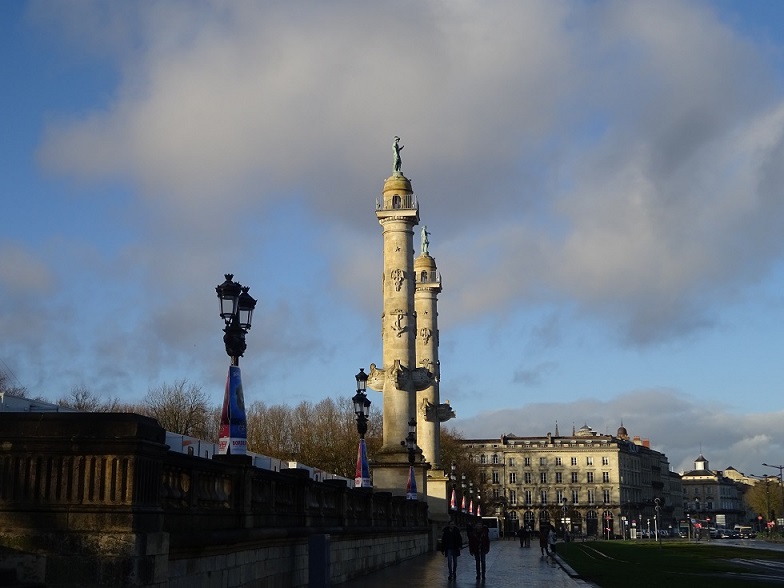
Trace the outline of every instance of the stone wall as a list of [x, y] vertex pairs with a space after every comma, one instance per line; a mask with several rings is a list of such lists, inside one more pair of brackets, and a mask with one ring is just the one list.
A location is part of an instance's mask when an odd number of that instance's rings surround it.
[[313, 536], [330, 536], [329, 566], [334, 584], [429, 551], [435, 544], [426, 504], [387, 493], [348, 488], [340, 481], [313, 482], [303, 470], [274, 472], [251, 467], [245, 456], [227, 456], [208, 459], [169, 452], [164, 444], [165, 433], [154, 420], [134, 414], [102, 413], [0, 413], [0, 548], [0, 568], [13, 564], [21, 580], [42, 582], [52, 588], [84, 586], [173, 587], [231, 587], [264, 586], [306, 586], [309, 580], [310, 540]]

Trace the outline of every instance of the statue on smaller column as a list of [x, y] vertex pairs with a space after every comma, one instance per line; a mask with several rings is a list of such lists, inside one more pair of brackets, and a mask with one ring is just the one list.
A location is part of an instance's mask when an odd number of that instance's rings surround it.
[[431, 233], [427, 231], [427, 227], [428, 226], [424, 225], [421, 230], [421, 251], [422, 255], [429, 255], [429, 241], [428, 237]]
[[393, 147], [394, 151], [394, 169], [393, 167], [395, 173], [401, 173], [402, 165], [402, 161], [400, 156], [400, 152], [405, 146], [399, 145], [400, 137], [396, 136], [394, 138], [394, 143]]

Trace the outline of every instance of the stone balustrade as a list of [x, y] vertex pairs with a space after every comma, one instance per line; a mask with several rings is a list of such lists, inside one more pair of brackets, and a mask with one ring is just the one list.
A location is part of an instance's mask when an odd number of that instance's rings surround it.
[[340, 480], [312, 481], [305, 470], [269, 471], [252, 467], [246, 456], [218, 456], [208, 459], [167, 451], [165, 433], [155, 420], [130, 413], [0, 413], [0, 558], [12, 553], [19, 578], [51, 587], [92, 586], [143, 586], [196, 588], [200, 586], [308, 586], [308, 541], [315, 535], [329, 538], [331, 565], [326, 566], [333, 584], [433, 549], [438, 531], [428, 520], [426, 503], [365, 489], [350, 489]]

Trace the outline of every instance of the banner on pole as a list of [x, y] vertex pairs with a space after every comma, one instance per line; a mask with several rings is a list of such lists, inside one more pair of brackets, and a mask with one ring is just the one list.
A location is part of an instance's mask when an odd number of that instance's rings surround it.
[[366, 445], [364, 439], [360, 439], [358, 449], [355, 476], [355, 488], [372, 488], [372, 484], [369, 471], [369, 464], [367, 456]]
[[417, 490], [414, 466], [410, 466], [408, 480], [406, 488], [406, 498], [410, 500], [417, 500]]
[[224, 399], [221, 414], [219, 433], [218, 455], [245, 455], [247, 443], [247, 425], [240, 367], [231, 365], [229, 369], [226, 383]]

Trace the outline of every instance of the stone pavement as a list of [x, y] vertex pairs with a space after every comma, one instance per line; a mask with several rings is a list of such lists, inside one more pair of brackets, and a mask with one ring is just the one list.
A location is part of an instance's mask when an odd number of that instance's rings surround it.
[[[557, 557], [553, 560], [548, 558], [542, 559], [537, 539], [533, 541], [530, 548], [520, 548], [518, 539], [491, 541], [490, 551], [487, 556], [487, 571], [485, 580], [477, 580], [474, 559], [469, 553], [466, 544], [458, 560], [458, 571], [456, 580], [449, 580], [446, 559], [442, 554], [435, 552], [416, 557], [380, 571], [340, 584], [340, 588], [355, 588], [371, 586], [375, 588], [433, 588], [442, 586], [446, 588], [487, 587], [499, 588], [524, 586], [535, 588], [586, 588], [592, 585], [574, 577], [575, 573]], [[559, 542], [556, 549], [567, 549], [569, 545]]]

